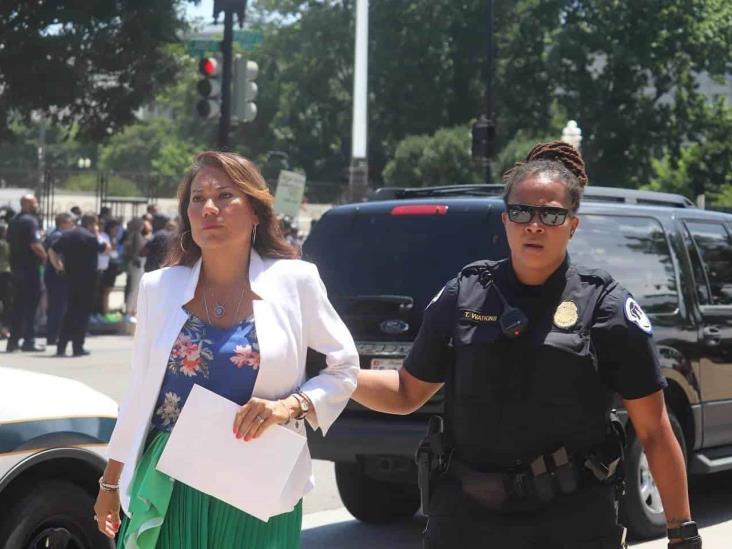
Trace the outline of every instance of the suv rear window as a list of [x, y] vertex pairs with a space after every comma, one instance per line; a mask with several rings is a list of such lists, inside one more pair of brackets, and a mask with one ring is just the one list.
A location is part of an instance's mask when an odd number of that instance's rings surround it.
[[661, 224], [654, 218], [608, 215], [582, 214], [580, 227], [575, 236], [570, 242], [569, 251], [573, 263], [592, 268], [599, 268], [608, 272], [631, 293], [647, 313], [672, 313], [678, 308], [678, 296], [675, 272], [667, 240]]
[[337, 213], [323, 216], [303, 246], [304, 258], [315, 262], [335, 304], [338, 297], [373, 295], [396, 295], [409, 296], [414, 299], [414, 311], [420, 315], [430, 300], [447, 281], [455, 276], [464, 265], [480, 259], [499, 259], [507, 256], [505, 233], [496, 209], [483, 206], [479, 208], [459, 208], [451, 205], [445, 215], [391, 215], [388, 206], [383, 210], [374, 212]]

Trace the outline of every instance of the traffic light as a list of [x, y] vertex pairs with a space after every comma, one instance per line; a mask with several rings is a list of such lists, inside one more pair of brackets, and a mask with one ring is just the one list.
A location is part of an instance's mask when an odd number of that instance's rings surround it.
[[257, 107], [255, 101], [258, 89], [257, 85], [254, 81], [257, 77], [259, 68], [257, 63], [248, 60], [240, 55], [235, 58], [234, 69], [233, 97], [232, 108], [232, 116], [235, 118], [245, 122], [250, 122], [254, 120], [257, 114]]
[[197, 86], [197, 90], [201, 97], [197, 104], [197, 112], [203, 118], [207, 119], [214, 118], [220, 114], [220, 105], [221, 83], [220, 79], [221, 67], [221, 63], [214, 57], [203, 57], [199, 63], [199, 72], [204, 78], [198, 81]]
[[483, 115], [472, 125], [472, 142], [471, 151], [473, 160], [480, 162], [484, 162], [488, 159], [492, 157], [495, 151], [495, 143], [496, 133], [494, 124]]

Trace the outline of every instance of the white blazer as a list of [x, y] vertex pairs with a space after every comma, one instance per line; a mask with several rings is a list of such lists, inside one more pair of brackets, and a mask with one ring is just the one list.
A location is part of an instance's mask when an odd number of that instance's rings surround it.
[[[260, 365], [252, 396], [268, 399], [286, 398], [298, 387], [312, 400], [316, 419], [310, 420], [311, 426], [322, 430], [324, 434], [342, 411], [355, 388], [359, 364], [358, 355], [351, 335], [331, 305], [315, 265], [301, 260], [279, 260], [263, 258], [252, 250], [249, 273], [251, 288], [261, 299], [254, 301], [254, 314], [260, 351]], [[136, 331], [133, 348], [131, 381], [120, 405], [117, 422], [108, 447], [107, 457], [125, 464], [120, 480], [120, 495], [123, 508], [129, 514], [131, 480], [141, 455], [172, 347], [188, 317], [182, 306], [193, 298], [198, 281], [201, 265], [200, 259], [193, 267], [175, 266], [146, 273], [141, 280], [138, 302]], [[305, 451], [297, 462], [291, 479], [279, 502], [277, 513], [287, 512], [314, 486], [309, 452]], [[308, 346], [326, 355], [326, 367], [318, 376], [305, 381], [305, 363]], [[305, 427], [302, 421], [292, 422], [288, 427], [304, 435]]]

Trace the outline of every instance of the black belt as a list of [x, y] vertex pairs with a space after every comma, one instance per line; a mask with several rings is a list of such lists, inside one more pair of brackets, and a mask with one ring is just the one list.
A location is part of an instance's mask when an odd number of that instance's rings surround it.
[[447, 473], [459, 482], [463, 492], [482, 507], [493, 510], [512, 510], [541, 508], [559, 495], [568, 495], [575, 492], [581, 487], [593, 482], [594, 478], [589, 470], [585, 468], [582, 457], [571, 457], [563, 446], [553, 453], [537, 457], [526, 469], [515, 472], [480, 472], [457, 459], [452, 459]]

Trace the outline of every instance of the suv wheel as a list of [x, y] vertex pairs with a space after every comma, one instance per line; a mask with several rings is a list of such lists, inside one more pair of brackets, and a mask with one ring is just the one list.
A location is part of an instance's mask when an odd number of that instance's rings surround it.
[[0, 540], [4, 540], [2, 547], [7, 549], [16, 548], [39, 549], [43, 548], [64, 549], [108, 549], [114, 547], [113, 542], [98, 531], [96, 522], [93, 518], [94, 499], [77, 485], [64, 481], [46, 481], [35, 486], [14, 504], [8, 514], [0, 519]]
[[[621, 520], [628, 529], [631, 536], [635, 539], [644, 539], [662, 536], [666, 534], [666, 522], [659, 491], [652, 476], [647, 458], [637, 437], [632, 436], [628, 445], [626, 453], [626, 492], [621, 505]], [[686, 446], [682, 427], [673, 413], [669, 410], [668, 415], [672, 429], [680, 445], [686, 462]]]
[[380, 524], [394, 522], [412, 517], [420, 507], [420, 497], [418, 487], [412, 484], [387, 482], [371, 478], [365, 474], [358, 463], [336, 462], [335, 467], [336, 480], [340, 496], [347, 510], [356, 518], [362, 522]]

